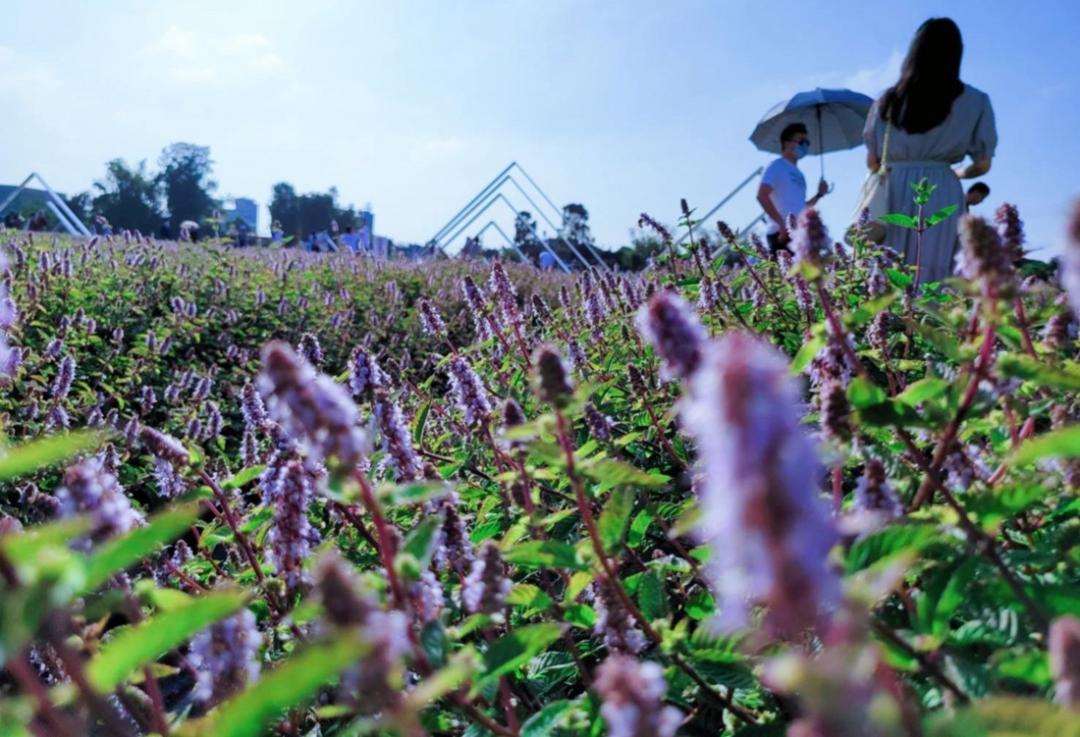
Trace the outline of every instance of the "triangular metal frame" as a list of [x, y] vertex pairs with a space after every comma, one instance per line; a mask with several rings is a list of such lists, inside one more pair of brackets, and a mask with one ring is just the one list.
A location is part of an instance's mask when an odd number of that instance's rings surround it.
[[48, 198], [46, 204], [69, 234], [87, 237], [91, 237], [93, 234], [63, 200], [45, 181], [38, 173], [33, 172], [0, 204], [0, 214], [26, 189], [30, 182], [36, 179], [45, 191]]
[[[478, 216], [478, 209], [481, 213], [501, 194], [499, 190], [502, 184], [511, 183], [526, 200], [537, 214], [558, 235], [559, 229], [548, 214], [529, 194], [514, 177], [512, 173], [514, 169], [518, 171], [546, 203], [556, 217], [561, 217], [561, 211], [547, 194], [518, 162], [513, 161], [492, 179], [429, 240], [445, 253], [448, 248]], [[591, 268], [595, 265], [590, 263], [576, 247], [566, 239], [562, 239], [585, 268]], [[536, 233], [535, 223], [532, 231], [544, 248], [555, 257], [561, 268], [569, 270], [565, 263]], [[585, 248], [602, 268], [610, 269], [593, 247], [586, 243]], [[514, 206], [502, 194], [502, 200], [512, 207]], [[467, 219], [466, 225], [460, 224]], [[515, 217], [520, 210], [515, 210]]]

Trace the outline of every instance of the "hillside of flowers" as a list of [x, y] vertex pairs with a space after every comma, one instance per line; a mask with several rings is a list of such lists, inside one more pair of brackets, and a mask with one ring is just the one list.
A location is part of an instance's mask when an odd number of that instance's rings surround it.
[[[133, 233], [86, 241], [6, 232], [0, 315], [0, 735], [89, 735], [591, 737], [864, 737], [1080, 735], [1080, 367], [1074, 309], [1080, 308], [1080, 212], [1073, 225], [1060, 279], [1027, 277], [1015, 265], [1025, 246], [1020, 213], [1006, 205], [991, 219], [963, 218], [957, 278], [923, 285], [895, 253], [862, 239], [860, 227], [832, 237], [812, 208], [799, 217], [791, 254], [773, 259], [758, 240], [740, 241], [722, 224], [712, 246], [684, 202], [688, 247], [644, 214], [666, 248], [653, 267], [638, 275], [599, 270], [569, 276], [496, 261], [383, 261], [347, 255], [156, 242]], [[943, 219], [917, 212], [892, 221], [922, 231]]]

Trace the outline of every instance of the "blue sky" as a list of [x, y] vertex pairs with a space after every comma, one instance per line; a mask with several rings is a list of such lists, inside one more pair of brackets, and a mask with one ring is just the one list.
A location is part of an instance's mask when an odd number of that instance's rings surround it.
[[[337, 186], [345, 202], [374, 205], [377, 231], [404, 241], [424, 241], [507, 162], [519, 160], [558, 203], [583, 202], [601, 245], [623, 245], [641, 210], [674, 223], [682, 196], [704, 212], [767, 158], [746, 140], [760, 115], [780, 98], [814, 86], [848, 86], [874, 95], [893, 81], [914, 28], [928, 16], [947, 12], [960, 24], [966, 41], [963, 79], [991, 94], [1002, 140], [988, 182], [994, 190], [985, 212], [1005, 200], [1018, 203], [1032, 244], [1048, 255], [1059, 250], [1067, 204], [1080, 193], [1080, 45], [1080, 7], [1071, 1], [850, 3], [634, 1], [390, 2], [179, 2], [7, 0], [0, 25], [1, 182], [15, 182], [34, 169], [61, 191], [86, 190], [112, 157], [154, 162], [163, 145], [183, 140], [211, 146], [222, 194], [250, 196], [265, 203], [274, 182], [286, 179], [303, 191]], [[836, 230], [850, 214], [863, 172], [863, 153], [853, 150], [828, 157], [828, 172], [837, 189], [821, 206]], [[749, 189], [720, 214], [741, 225], [758, 214]], [[804, 168], [816, 178], [817, 160], [807, 160]]]

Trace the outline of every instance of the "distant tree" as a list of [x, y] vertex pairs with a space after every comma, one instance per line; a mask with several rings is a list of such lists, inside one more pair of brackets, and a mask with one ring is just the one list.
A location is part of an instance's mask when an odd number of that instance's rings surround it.
[[213, 195], [218, 183], [211, 179], [213, 163], [210, 157], [210, 148], [188, 143], [173, 143], [162, 150], [159, 160], [160, 172], [157, 176], [164, 198], [166, 211], [174, 226], [185, 220], [199, 221], [210, 214], [219, 204]]
[[93, 197], [91, 193], [85, 191], [63, 199], [67, 205], [81, 221], [89, 227], [91, 223], [93, 212]]
[[93, 184], [98, 195], [93, 198], [93, 210], [95, 214], [101, 214], [116, 228], [134, 229], [146, 234], [156, 233], [164, 219], [162, 211], [159, 182], [147, 173], [145, 159], [132, 169], [121, 158], [108, 161], [105, 177]]
[[572, 203], [565, 206], [562, 211], [562, 227], [559, 235], [576, 247], [593, 245], [594, 241], [589, 226], [589, 215], [587, 209], [581, 204]]
[[329, 229], [332, 220], [336, 220], [341, 229], [358, 224], [355, 208], [351, 205], [343, 208], [337, 202], [338, 190], [333, 186], [325, 193], [315, 193], [297, 194], [295, 188], [287, 182], [280, 182], [273, 186], [269, 208], [272, 220], [279, 221], [285, 234], [301, 239], [314, 231]]

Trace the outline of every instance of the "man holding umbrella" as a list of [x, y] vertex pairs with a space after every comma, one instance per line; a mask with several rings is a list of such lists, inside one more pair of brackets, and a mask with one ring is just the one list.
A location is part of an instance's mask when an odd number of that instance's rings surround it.
[[[850, 90], [817, 88], [794, 95], [778, 103], [765, 114], [752, 133], [751, 140], [758, 149], [781, 154], [764, 172], [758, 198], [770, 222], [768, 238], [773, 251], [786, 247], [789, 239], [786, 220], [789, 214], [797, 216], [807, 205], [813, 205], [830, 190], [825, 182], [824, 153], [849, 149], [862, 145], [862, 132], [873, 100], [867, 96]], [[816, 195], [807, 202], [805, 179], [795, 163], [809, 152], [812, 141], [814, 154], [820, 157], [821, 178]]]
[[830, 190], [824, 179], [820, 179], [816, 195], [807, 200], [807, 187], [805, 178], [796, 163], [809, 152], [810, 142], [806, 125], [800, 122], [793, 122], [784, 127], [780, 135], [781, 155], [764, 170], [757, 198], [770, 220], [766, 238], [774, 255], [779, 249], [786, 249], [790, 238], [787, 226], [789, 216], [797, 216], [806, 206], [813, 206]]

